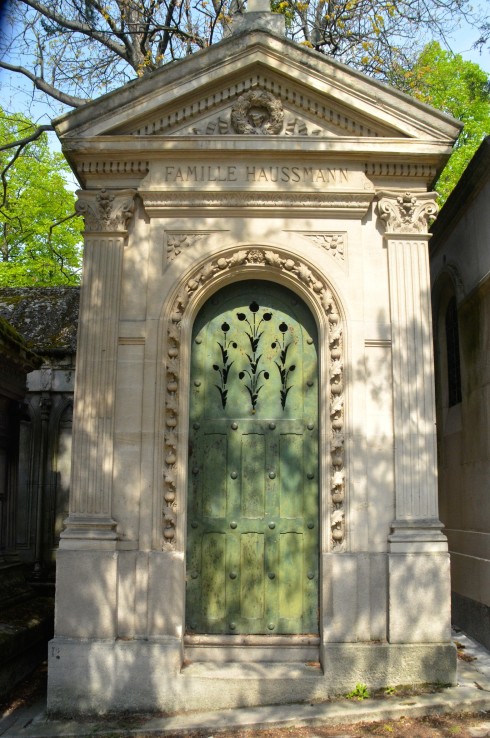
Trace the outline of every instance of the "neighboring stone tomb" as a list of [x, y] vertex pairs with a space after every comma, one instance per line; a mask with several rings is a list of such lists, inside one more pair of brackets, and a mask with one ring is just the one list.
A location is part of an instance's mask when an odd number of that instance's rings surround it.
[[448, 545], [438, 520], [427, 225], [436, 212], [435, 195], [427, 190], [449, 155], [460, 126], [449, 117], [277, 35], [278, 16], [251, 11], [231, 38], [137, 81], [54, 122], [65, 154], [82, 184], [77, 210], [85, 216], [85, 270], [81, 295], [70, 509], [58, 551], [55, 637], [50, 646], [48, 707], [52, 711], [182, 710], [315, 699], [352, 689], [358, 681], [373, 687], [411, 682], [454, 682], [456, 653], [451, 643]]
[[26, 389], [26, 374], [40, 365], [40, 358], [28, 348], [23, 339], [7, 321], [0, 317], [0, 467], [1, 471], [0, 486], [0, 694], [4, 695], [34, 667], [46, 650], [46, 642], [52, 632], [52, 605], [41, 599], [34, 600], [34, 595], [25, 578], [23, 567], [16, 550], [16, 517], [19, 457], [19, 430], [23, 412], [23, 401]]
[[23, 400], [22, 412], [19, 419], [19, 466], [16, 482], [15, 508], [13, 512], [14, 528], [12, 535], [12, 545], [30, 580], [45, 589], [49, 584], [54, 595], [54, 566], [59, 537], [68, 509], [75, 362], [79, 299], [79, 287], [52, 287], [48, 288], [0, 288], [0, 317], [7, 320], [22, 336], [28, 348], [37, 354], [38, 364], [27, 376], [27, 392]]
[[490, 649], [490, 502], [488, 489], [490, 474], [489, 354], [490, 284], [490, 215], [488, 207], [490, 191], [490, 137], [486, 137], [433, 225], [430, 249], [436, 355], [436, 385], [439, 455], [439, 499], [442, 519], [448, 539], [451, 559], [453, 621]]

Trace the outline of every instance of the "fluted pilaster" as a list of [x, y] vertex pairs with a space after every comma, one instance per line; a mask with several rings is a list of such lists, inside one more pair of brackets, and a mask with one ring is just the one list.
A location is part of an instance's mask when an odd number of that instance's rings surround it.
[[392, 338], [393, 405], [394, 409], [396, 509], [396, 517], [392, 525], [391, 550], [397, 550], [407, 542], [430, 542], [431, 551], [437, 541], [445, 542], [438, 517], [435, 412], [429, 265], [428, 261], [429, 219], [437, 214], [435, 193], [404, 193], [380, 192], [378, 196], [378, 215], [385, 224], [385, 241], [388, 252]]
[[62, 537], [61, 547], [67, 548], [77, 539], [110, 541], [116, 539], [116, 523], [112, 516], [114, 396], [115, 392], [119, 311], [123, 255], [128, 223], [134, 212], [134, 190], [109, 191], [103, 189], [95, 191], [79, 191], [76, 209], [85, 219], [84, 271], [80, 301], [73, 437], [70, 511]]

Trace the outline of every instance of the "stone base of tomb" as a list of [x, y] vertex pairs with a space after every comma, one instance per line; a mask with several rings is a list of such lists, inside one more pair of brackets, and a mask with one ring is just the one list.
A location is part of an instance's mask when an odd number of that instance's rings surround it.
[[169, 713], [326, 700], [331, 697], [352, 691], [358, 683], [366, 684], [370, 690], [399, 685], [436, 683], [454, 684], [456, 677], [456, 652], [453, 644], [404, 644], [372, 643], [328, 644], [320, 647], [320, 662], [268, 662], [262, 661], [206, 662], [186, 663], [180, 640], [149, 641], [135, 640], [93, 641], [58, 638], [50, 641], [48, 709], [51, 715], [101, 714], [144, 711]]

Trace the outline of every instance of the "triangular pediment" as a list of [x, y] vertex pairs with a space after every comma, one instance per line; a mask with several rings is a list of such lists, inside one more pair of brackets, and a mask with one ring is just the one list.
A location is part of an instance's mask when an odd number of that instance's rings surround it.
[[61, 139], [130, 136], [136, 138], [209, 136], [218, 137], [247, 134], [262, 135], [272, 138], [299, 137], [340, 139], [344, 137], [361, 139], [374, 138], [453, 142], [459, 131], [459, 124], [449, 117], [322, 55], [264, 31], [250, 31], [232, 37], [190, 57], [168, 65], [55, 121], [55, 127]]
[[207, 90], [202, 90], [200, 95], [163, 108], [141, 122], [118, 128], [117, 133], [140, 135], [187, 136], [193, 135], [210, 136], [222, 136], [246, 133], [254, 135], [311, 136], [399, 136], [400, 132], [378, 120], [374, 120], [334, 100], [323, 97], [314, 90], [275, 74], [270, 70], [258, 67], [246, 75], [238, 75]]
[[382, 136], [389, 137], [400, 136], [400, 132], [382, 121], [373, 119], [356, 110], [319, 94], [315, 90], [296, 83], [258, 65], [246, 75], [237, 75], [208, 90], [201, 90], [199, 94], [154, 111], [153, 115], [120, 127], [111, 133], [138, 135], [186, 136], [190, 135], [221, 136], [240, 134], [265, 135], [330, 137], [353, 136], [367, 137]]

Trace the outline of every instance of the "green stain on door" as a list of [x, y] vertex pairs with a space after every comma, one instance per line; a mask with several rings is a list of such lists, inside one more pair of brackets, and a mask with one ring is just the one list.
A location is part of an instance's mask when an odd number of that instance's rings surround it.
[[296, 295], [285, 288], [267, 282], [251, 281], [230, 285], [208, 300], [195, 320], [192, 342], [190, 416], [186, 620], [188, 633], [251, 634], [318, 633], [319, 526], [318, 509], [318, 380], [316, 324], [307, 307]]

